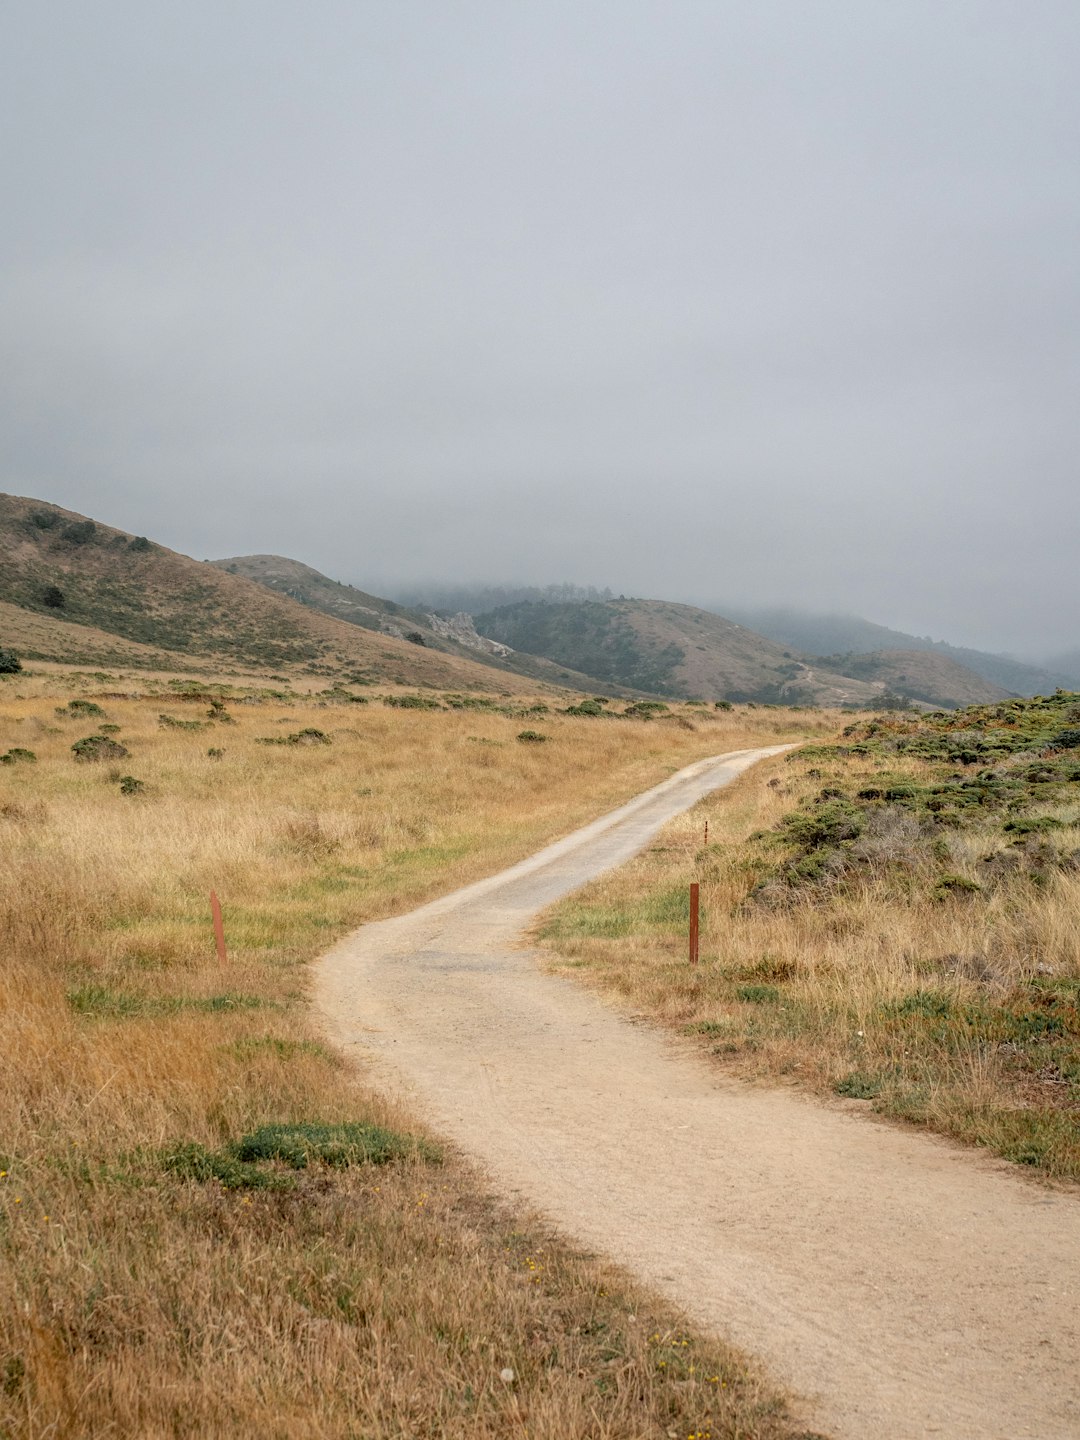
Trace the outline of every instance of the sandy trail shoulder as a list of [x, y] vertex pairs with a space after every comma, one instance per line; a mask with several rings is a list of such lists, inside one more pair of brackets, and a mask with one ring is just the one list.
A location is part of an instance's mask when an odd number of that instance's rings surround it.
[[763, 1358], [778, 1377], [806, 1399], [815, 1423], [842, 1440], [908, 1440], [929, 1435], [959, 1440], [1076, 1440], [1080, 1437], [1079, 1324], [1080, 1202], [1074, 1194], [1044, 1190], [991, 1159], [795, 1095], [728, 1082], [676, 1040], [620, 1017], [570, 981], [541, 973], [520, 938], [538, 911], [641, 849], [666, 821], [776, 748], [700, 761], [645, 795], [519, 865], [404, 916], [365, 927], [322, 958], [317, 968], [317, 1004], [336, 1040], [372, 1062], [385, 1086], [403, 1089], [435, 1125], [485, 1165], [499, 1186], [545, 1212], [569, 1235], [609, 1256], [681, 1304], [691, 1315]]

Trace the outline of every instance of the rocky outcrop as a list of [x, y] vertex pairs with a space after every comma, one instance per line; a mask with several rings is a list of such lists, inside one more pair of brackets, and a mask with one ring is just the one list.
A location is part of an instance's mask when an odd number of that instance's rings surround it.
[[479, 653], [506, 657], [513, 653], [511, 647], [480, 635], [477, 631], [472, 616], [465, 612], [459, 612], [449, 618], [432, 613], [426, 617], [434, 633], [440, 637], [452, 640]]

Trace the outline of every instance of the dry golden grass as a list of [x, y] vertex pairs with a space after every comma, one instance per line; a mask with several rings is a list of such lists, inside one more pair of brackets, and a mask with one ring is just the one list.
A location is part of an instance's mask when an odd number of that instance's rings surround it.
[[[1075, 864], [988, 881], [987, 854], [1011, 855], [1000, 815], [942, 832], [929, 849], [914, 844], [894, 815], [870, 842], [882, 851], [869, 866], [790, 891], [771, 880], [783, 842], [774, 832], [783, 818], [831, 784], [849, 792], [890, 779], [926, 786], [941, 772], [923, 759], [871, 756], [836, 759], [781, 757], [764, 763], [668, 826], [649, 852], [564, 902], [547, 917], [541, 931], [556, 966], [580, 976], [630, 1007], [700, 1039], [703, 1048], [735, 1075], [796, 1083], [826, 1095], [869, 1101], [878, 1111], [981, 1146], [1057, 1177], [1080, 1177], [1080, 1052], [1077, 1000], [1080, 990], [1080, 875]], [[1067, 794], [1055, 807], [1066, 828], [1053, 831], [1061, 854], [1080, 856], [1077, 802]], [[702, 911], [701, 964], [687, 963], [688, 885], [699, 880]], [[973, 888], [948, 890], [938, 884], [942, 870]], [[710, 823], [708, 849], [702, 844], [705, 817]]]
[[[343, 1169], [263, 1167], [289, 1189], [234, 1189], [168, 1172], [161, 1154], [182, 1141], [214, 1151], [267, 1122], [369, 1122], [416, 1133], [416, 1120], [387, 1106], [320, 1041], [305, 1014], [305, 962], [349, 928], [496, 869], [702, 755], [831, 727], [831, 718], [768, 712], [703, 713], [686, 708], [664, 722], [577, 719], [294, 701], [228, 704], [233, 723], [208, 719], [206, 700], [98, 698], [105, 716], [57, 716], [72, 697], [146, 686], [146, 678], [82, 684], [54, 673], [10, 678], [0, 691], [0, 753], [17, 746], [38, 758], [0, 767], [0, 1251], [0, 1435], [15, 1437], [135, 1436], [628, 1437], [695, 1433], [765, 1439], [793, 1434], [776, 1393], [742, 1357], [681, 1330], [678, 1316], [484, 1194], [473, 1172], [453, 1156]], [[78, 763], [70, 746], [106, 724], [131, 753], [114, 761]], [[223, 901], [230, 958], [222, 969], [214, 951], [207, 900], [212, 885]], [[331, 745], [259, 745], [308, 728], [327, 732]], [[526, 725], [552, 737], [543, 746], [516, 741]], [[161, 712], [206, 728], [162, 727]], [[122, 793], [127, 774], [146, 788]]]

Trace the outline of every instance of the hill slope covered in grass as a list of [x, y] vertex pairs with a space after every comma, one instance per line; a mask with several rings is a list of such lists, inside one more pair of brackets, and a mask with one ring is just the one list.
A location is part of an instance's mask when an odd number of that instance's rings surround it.
[[794, 647], [805, 653], [832, 656], [896, 651], [929, 653], [963, 666], [1009, 694], [1029, 696], [1080, 683], [1080, 656], [1074, 657], [1072, 666], [1067, 656], [1047, 665], [1033, 665], [1007, 656], [932, 640], [849, 615], [821, 615], [784, 608], [766, 608], [733, 606], [716, 607], [778, 643]]
[[[169, 652], [175, 665], [201, 655], [221, 663], [270, 668], [302, 667], [316, 673], [352, 675], [356, 680], [488, 690], [507, 689], [509, 677], [485, 666], [480, 659], [444, 653], [328, 616], [257, 583], [88, 518], [35, 499], [0, 494], [0, 545], [6, 560], [0, 572], [0, 600], [31, 617], [22, 626], [34, 634], [30, 650], [40, 658], [67, 660], [101, 652], [103, 633], [152, 649], [153, 656], [136, 651], [122, 657], [128, 663], [161, 664], [161, 652]], [[86, 655], [77, 655], [77, 627], [89, 627]]]
[[986, 704], [1009, 698], [1010, 692], [995, 684], [940, 651], [883, 650], [875, 652], [824, 656], [821, 661], [828, 669], [865, 680], [882, 682], [888, 691], [941, 708], [955, 708], [975, 704]]
[[260, 554], [230, 557], [208, 562], [229, 574], [240, 575], [323, 613], [366, 629], [396, 634], [402, 639], [410, 631], [422, 631], [429, 628], [426, 614], [422, 611], [397, 604], [334, 580], [302, 562], [281, 556]]
[[[246, 555], [209, 562], [228, 573], [241, 575], [310, 608], [365, 629], [409, 639], [426, 646], [548, 684], [588, 690], [596, 685], [596, 677], [584, 674], [539, 655], [507, 651], [507, 647], [477, 634], [468, 615], [458, 615], [446, 620], [427, 611], [386, 600], [337, 581], [302, 562], [276, 555]], [[624, 693], [625, 687], [613, 686], [613, 693]]]
[[606, 682], [617, 682], [660, 694], [764, 703], [839, 705], [878, 704], [887, 690], [936, 706], [1002, 699], [1006, 693], [944, 657], [907, 654], [896, 657], [832, 656], [824, 659], [803, 655], [712, 612], [666, 601], [619, 600], [560, 603], [521, 602], [476, 616], [477, 627], [491, 637], [522, 650], [547, 655]]

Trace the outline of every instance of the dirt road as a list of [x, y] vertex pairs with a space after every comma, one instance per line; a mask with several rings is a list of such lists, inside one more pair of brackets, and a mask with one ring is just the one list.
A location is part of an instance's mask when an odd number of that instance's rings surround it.
[[372, 1061], [385, 1085], [403, 1087], [435, 1125], [483, 1163], [504, 1191], [522, 1196], [582, 1243], [610, 1256], [768, 1363], [776, 1376], [805, 1398], [812, 1422], [843, 1440], [985, 1440], [1077, 1440], [1080, 1435], [1080, 1198], [1040, 1188], [1001, 1163], [837, 1106], [726, 1081], [677, 1040], [623, 1019], [566, 979], [541, 974], [519, 938], [539, 910], [640, 849], [664, 822], [775, 748], [699, 762], [629, 805], [506, 871], [401, 917], [365, 927], [322, 959], [317, 970], [317, 1002], [337, 1040]]

